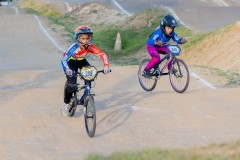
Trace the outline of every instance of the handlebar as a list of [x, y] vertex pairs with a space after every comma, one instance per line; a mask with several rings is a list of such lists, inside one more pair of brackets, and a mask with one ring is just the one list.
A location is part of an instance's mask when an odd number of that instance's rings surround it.
[[163, 42], [162, 46], [169, 45], [179, 45], [181, 43], [177, 43], [175, 42], [173, 43]]
[[98, 70], [100, 71], [96, 71], [99, 73], [104, 73], [104, 70]]
[[[104, 70], [98, 70], [100, 71], [96, 71], [99, 73], [104, 73]], [[112, 72], [111, 68], [110, 71], [111, 72]]]
[[[81, 75], [81, 73], [77, 71], [78, 72], [73, 71], [73, 76], [77, 76]], [[104, 70], [98, 70], [97, 73], [104, 73]], [[110, 71], [111, 72], [112, 72], [111, 68]]]

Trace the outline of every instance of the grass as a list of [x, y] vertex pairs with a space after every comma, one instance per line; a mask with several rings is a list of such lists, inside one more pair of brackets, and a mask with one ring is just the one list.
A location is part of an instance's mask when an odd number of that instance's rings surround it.
[[239, 87], [240, 83], [240, 72], [226, 71], [225, 71], [218, 69], [214, 68], [206, 67], [207, 68], [210, 70], [211, 74], [215, 74], [215, 75], [223, 77], [228, 79], [228, 83], [224, 86], [226, 87], [229, 87], [238, 85]]
[[219, 69], [205, 66], [193, 65], [197, 67], [203, 68], [210, 71], [211, 75], [213, 75], [225, 78], [226, 80], [227, 78], [228, 83], [223, 86], [225, 87], [230, 87], [235, 86], [233, 87], [240, 86], [240, 72], [232, 71], [224, 71], [220, 69]]
[[[123, 56], [128, 56], [132, 53], [137, 52], [140, 48], [145, 46], [146, 37], [148, 37], [149, 33], [148, 28], [142, 28], [138, 30], [136, 30], [132, 28], [124, 29], [112, 27], [111, 27], [97, 31], [94, 36], [95, 40], [95, 44], [104, 50], [113, 54], [112, 56], [117, 57], [115, 58], [120, 58]], [[120, 33], [122, 42], [122, 51], [114, 51], [114, 47], [116, 38], [116, 36], [118, 32]]]
[[45, 2], [36, 0], [25, 0], [19, 4], [20, 9], [21, 8], [25, 8], [26, 9], [28, 13], [34, 14], [38, 14], [51, 18], [56, 19], [60, 17], [61, 15], [60, 13], [54, 10], [51, 10], [47, 5]]
[[164, 150], [162, 149], [145, 149], [140, 151], [134, 152], [118, 152], [107, 156], [101, 155], [92, 154], [87, 157], [87, 160], [239, 160], [240, 158], [240, 141], [237, 141], [232, 143], [218, 144], [214, 144], [204, 147], [185, 149]]

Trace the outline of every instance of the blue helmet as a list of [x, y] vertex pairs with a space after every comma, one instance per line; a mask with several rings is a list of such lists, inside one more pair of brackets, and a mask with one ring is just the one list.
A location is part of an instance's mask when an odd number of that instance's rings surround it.
[[[179, 26], [177, 22], [174, 17], [170, 15], [167, 15], [163, 17], [160, 21], [160, 27], [162, 31], [163, 31], [165, 35], [167, 35], [165, 29], [166, 26], [171, 27], [173, 29], [172, 34], [174, 30], [174, 28]], [[172, 35], [171, 33], [170, 37]]]
[[82, 26], [78, 26], [76, 29], [74, 36], [74, 37], [77, 41], [81, 43], [79, 40], [79, 35], [84, 34], [85, 34], [89, 35], [91, 40], [89, 42], [90, 45], [92, 43], [92, 39], [93, 31], [90, 27], [83, 25]]

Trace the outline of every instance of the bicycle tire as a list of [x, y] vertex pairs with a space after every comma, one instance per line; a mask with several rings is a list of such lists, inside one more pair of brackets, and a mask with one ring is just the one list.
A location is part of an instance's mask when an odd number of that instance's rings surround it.
[[94, 101], [94, 99], [92, 95], [88, 95], [85, 99], [84, 108], [84, 114], [85, 126], [87, 133], [89, 137], [93, 137], [95, 135], [96, 127], [96, 111]]
[[181, 93], [185, 92], [188, 87], [190, 79], [190, 76], [188, 68], [186, 64], [183, 60], [177, 58], [173, 61], [172, 66], [169, 72], [169, 77], [172, 88], [178, 93]]
[[138, 75], [139, 82], [142, 88], [146, 91], [151, 91], [156, 87], [157, 81], [156, 77], [154, 76], [150, 77], [152, 78], [147, 78], [143, 76], [143, 72], [145, 68], [150, 60], [151, 59], [144, 59], [140, 64], [139, 66]]

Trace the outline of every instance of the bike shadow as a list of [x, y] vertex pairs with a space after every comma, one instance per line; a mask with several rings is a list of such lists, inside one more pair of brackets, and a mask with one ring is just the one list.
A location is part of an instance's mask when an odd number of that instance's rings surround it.
[[[128, 81], [133, 79], [131, 75], [123, 79], [116, 84], [112, 87], [109, 88], [110, 91], [104, 91], [99, 93], [98, 92], [96, 97], [95, 98], [97, 113], [97, 127], [95, 135], [95, 137], [99, 137], [114, 131], [115, 130], [122, 126], [124, 126], [127, 121], [135, 111], [134, 107], [139, 101], [143, 101], [146, 98], [161, 94], [172, 92], [173, 91], [160, 91], [146, 92], [141, 89], [141, 87], [138, 83], [137, 79], [135, 84], [134, 82], [134, 85], [139, 85], [137, 90], [132, 91], [128, 89], [119, 87], [122, 84], [128, 82]], [[106, 110], [103, 112], [101, 111]], [[129, 88], [131, 88], [130, 85]]]
[[84, 116], [83, 106], [81, 105], [79, 106], [78, 106], [73, 117], [74, 118], [79, 118], [83, 116]]
[[[111, 132], [121, 126], [124, 122], [128, 120], [131, 115], [133, 111], [133, 109], [129, 107], [122, 107], [124, 108], [119, 108], [109, 113], [105, 116], [100, 119], [97, 123], [97, 127], [98, 126], [96, 131], [95, 137], [99, 137], [107, 134]], [[103, 126], [104, 129], [98, 127]]]

